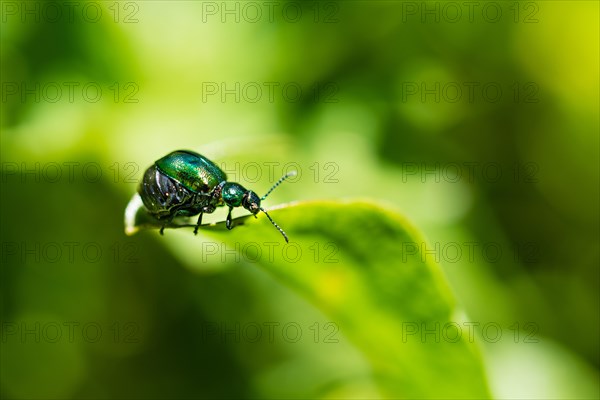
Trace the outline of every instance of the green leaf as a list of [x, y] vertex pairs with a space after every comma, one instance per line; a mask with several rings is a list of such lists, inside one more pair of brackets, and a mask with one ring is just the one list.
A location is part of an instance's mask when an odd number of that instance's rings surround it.
[[[372, 365], [374, 377], [385, 396], [419, 398], [485, 398], [489, 396], [479, 352], [472, 336], [465, 332], [457, 339], [452, 326], [460, 325], [453, 296], [439, 267], [428, 255], [421, 252], [423, 240], [417, 231], [401, 216], [374, 203], [366, 201], [313, 201], [286, 205], [269, 211], [274, 220], [287, 232], [291, 242], [287, 245], [277, 230], [260, 213], [258, 219], [243, 217], [235, 219], [237, 227], [229, 232], [220, 223], [202, 227], [202, 232], [237, 248], [236, 243], [251, 243], [262, 255], [258, 264], [282, 282], [308, 299], [334, 320], [346, 336], [361, 350]], [[143, 224], [140, 215], [129, 223], [147, 227], [158, 226], [145, 216]], [[194, 224], [176, 223], [180, 227]]]

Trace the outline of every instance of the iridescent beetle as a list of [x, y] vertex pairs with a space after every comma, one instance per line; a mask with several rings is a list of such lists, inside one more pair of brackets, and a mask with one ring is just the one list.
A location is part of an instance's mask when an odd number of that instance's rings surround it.
[[254, 191], [248, 190], [238, 183], [228, 182], [226, 174], [215, 164], [207, 158], [195, 152], [187, 150], [177, 150], [158, 160], [145, 171], [142, 181], [138, 189], [139, 194], [147, 210], [157, 219], [165, 221], [160, 231], [162, 236], [165, 227], [177, 216], [193, 216], [199, 214], [194, 233], [196, 235], [204, 213], [213, 213], [217, 207], [228, 206], [229, 210], [226, 221], [227, 228], [232, 230], [232, 220], [231, 213], [233, 208], [241, 206], [251, 212], [255, 217], [258, 212], [262, 211], [288, 242], [288, 238], [284, 231], [273, 221], [269, 215], [261, 206], [261, 202], [279, 185], [287, 178], [296, 175], [295, 171], [290, 172], [278, 180], [261, 199]]

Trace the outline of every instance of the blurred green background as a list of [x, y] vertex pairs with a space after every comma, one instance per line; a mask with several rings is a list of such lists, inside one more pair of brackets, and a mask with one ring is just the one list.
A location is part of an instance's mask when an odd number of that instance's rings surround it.
[[[193, 148], [221, 164], [231, 178], [261, 194], [289, 168], [301, 172], [295, 181], [282, 185], [264, 203], [269, 206], [295, 200], [364, 198], [403, 215], [428, 239], [424, 249], [438, 262], [458, 302], [459, 320], [473, 322], [491, 396], [499, 398], [598, 398], [599, 336], [599, 5], [590, 1], [487, 2], [284, 2], [119, 1], [68, 3], [2, 1], [1, 222], [2, 247], [0, 392], [3, 398], [367, 398], [407, 396], [405, 392], [385, 393], [373, 377], [368, 348], [357, 348], [351, 332], [340, 329], [324, 307], [268, 273], [268, 260], [253, 261], [236, 247], [202, 233], [196, 237], [188, 230], [123, 234], [123, 212], [147, 166], [170, 151]], [[343, 239], [315, 244], [324, 258], [330, 245], [344, 261]], [[271, 215], [294, 239], [294, 224], [276, 211]], [[501, 339], [482, 327], [499, 327]], [[210, 218], [223, 221], [226, 212], [219, 210]], [[309, 268], [305, 259], [287, 268]], [[372, 240], [373, 232], [359, 232], [348, 231]], [[368, 325], [371, 315], [356, 314]]]

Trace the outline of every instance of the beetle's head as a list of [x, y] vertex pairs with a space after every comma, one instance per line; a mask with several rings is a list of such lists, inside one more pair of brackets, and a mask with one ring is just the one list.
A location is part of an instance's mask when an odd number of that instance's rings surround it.
[[253, 214], [257, 214], [260, 210], [260, 206], [261, 200], [255, 192], [249, 190], [244, 193], [242, 202], [242, 206]]
[[242, 206], [253, 214], [257, 214], [260, 210], [260, 199], [255, 192], [246, 189], [238, 183], [232, 182], [228, 182], [223, 185], [222, 194], [223, 200], [228, 207], [237, 207]]
[[276, 182], [273, 186], [261, 199], [255, 192], [246, 189], [238, 183], [230, 182], [225, 183], [222, 188], [221, 196], [225, 204], [230, 207], [237, 207], [242, 206], [256, 216], [259, 211], [262, 211], [273, 225], [282, 235], [287, 243], [288, 242], [288, 238], [284, 231], [275, 223], [267, 212], [261, 206], [261, 200], [263, 200], [282, 182], [289, 177], [296, 175], [295, 170], [283, 176], [278, 182]]

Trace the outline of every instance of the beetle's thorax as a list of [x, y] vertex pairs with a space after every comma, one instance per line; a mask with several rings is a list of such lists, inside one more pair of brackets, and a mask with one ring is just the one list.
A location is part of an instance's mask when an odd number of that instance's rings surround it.
[[222, 187], [221, 197], [226, 205], [230, 207], [238, 207], [242, 205], [242, 201], [247, 190], [243, 186], [238, 183], [234, 182], [225, 182]]

